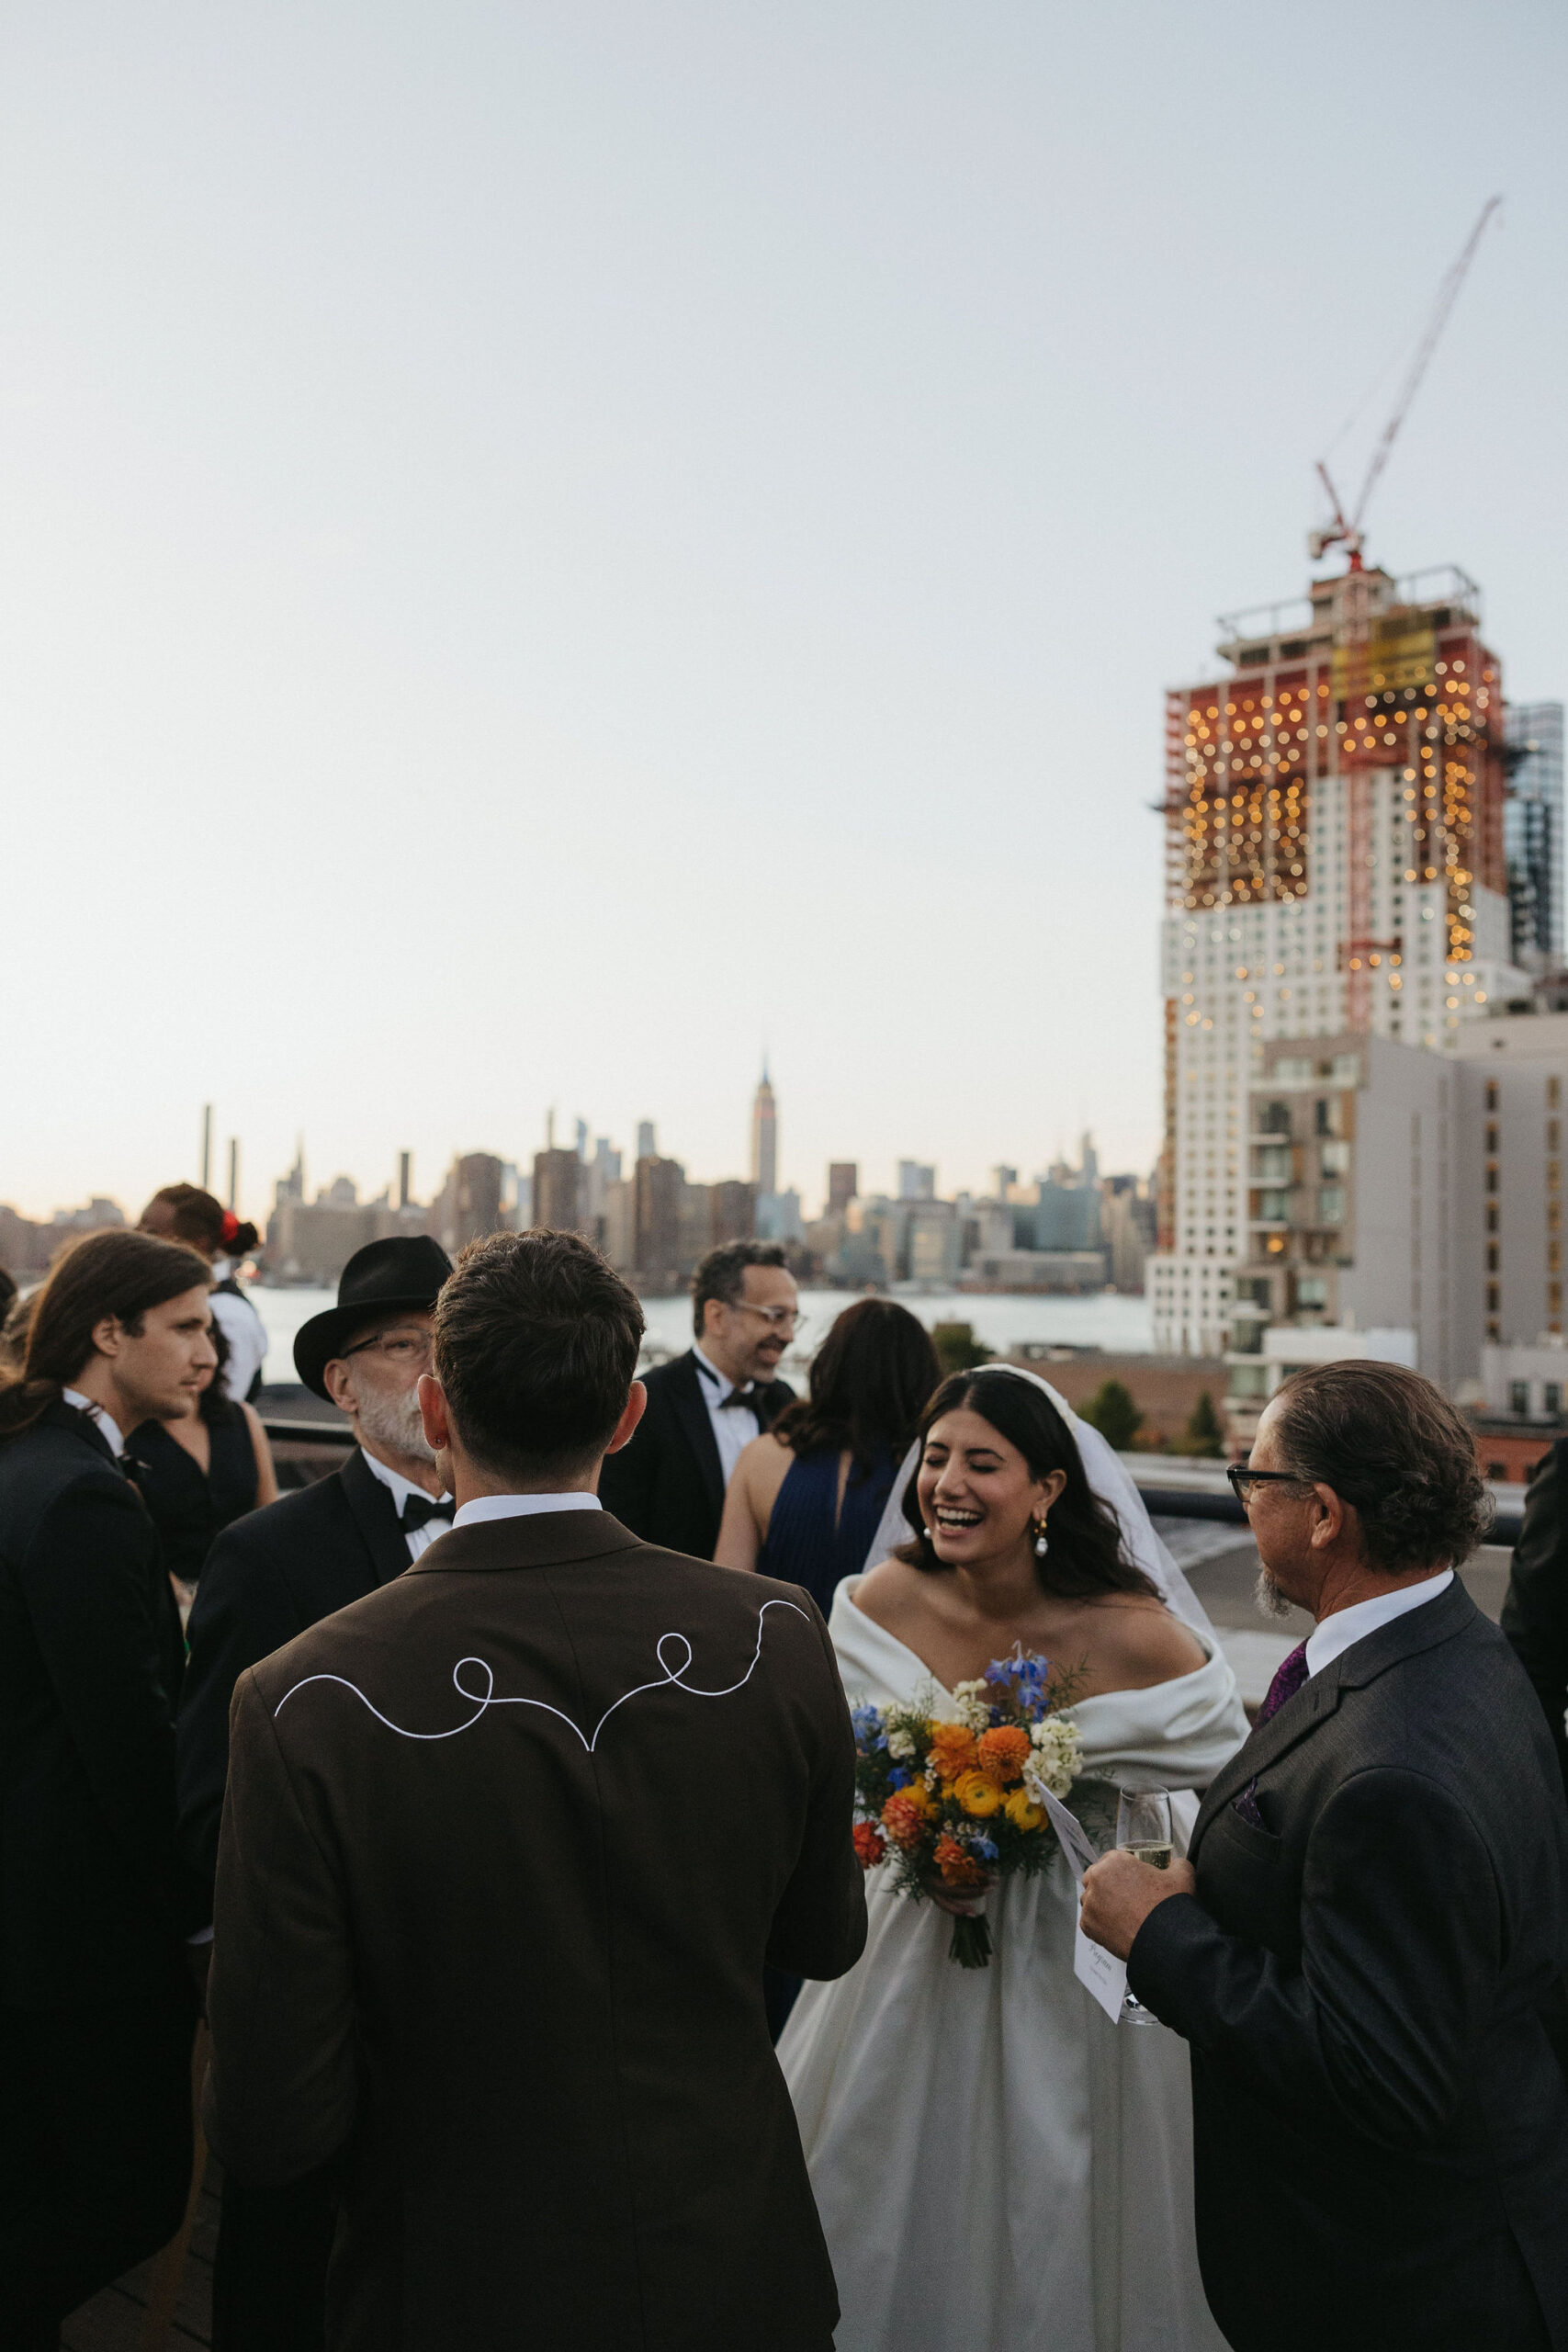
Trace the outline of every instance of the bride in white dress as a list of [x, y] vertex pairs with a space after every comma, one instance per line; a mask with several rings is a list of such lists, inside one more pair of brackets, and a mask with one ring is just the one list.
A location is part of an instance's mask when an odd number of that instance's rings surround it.
[[[839, 2285], [838, 2352], [1224, 2352], [1202, 2293], [1192, 2239], [1190, 2078], [1184, 2044], [1154, 2019], [1115, 2026], [1073, 1976], [1076, 1886], [1060, 1854], [1039, 1879], [1005, 1881], [985, 1898], [994, 1948], [987, 1970], [964, 1969], [948, 1957], [953, 1921], [942, 1907], [894, 1894], [885, 1864], [868, 1874], [868, 1947], [848, 1976], [805, 1986], [779, 2045]], [[917, 1443], [919, 1525], [906, 1551], [839, 1587], [829, 1622], [849, 1703], [885, 1707], [935, 1681], [940, 1716], [958, 1713], [951, 1690], [1020, 1644], [1078, 1675], [1071, 1711], [1082, 1736], [1083, 1773], [1067, 1802], [1105, 1844], [1119, 1786], [1200, 1792], [1247, 1735], [1247, 1716], [1212, 1627], [1151, 1527], [1131, 1478], [1103, 1441], [1035, 1376], [997, 1366], [948, 1380], [928, 1408]], [[1197, 1810], [1197, 1793], [1174, 1801], [1179, 1852]], [[889, 1548], [912, 1531], [885, 1521], [878, 1543]]]

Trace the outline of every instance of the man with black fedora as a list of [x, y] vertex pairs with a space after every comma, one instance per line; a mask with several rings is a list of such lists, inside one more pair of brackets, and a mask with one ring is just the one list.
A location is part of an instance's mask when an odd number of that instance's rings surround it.
[[[188, 1625], [190, 1653], [178, 1728], [180, 1829], [185, 1856], [212, 1890], [228, 1762], [229, 1706], [239, 1676], [310, 1627], [400, 1575], [450, 1523], [453, 1510], [422, 1428], [416, 1385], [430, 1365], [432, 1312], [452, 1262], [432, 1237], [382, 1238], [355, 1252], [342, 1274], [336, 1306], [303, 1324], [293, 1347], [300, 1381], [347, 1416], [358, 1443], [339, 1471], [234, 1522], [220, 1534], [205, 1566]], [[214, 2276], [213, 2347], [220, 2352], [315, 2352], [324, 2342], [325, 2271], [337, 2211], [335, 2177], [313, 2174], [277, 2190], [233, 2184], [225, 2190]]]

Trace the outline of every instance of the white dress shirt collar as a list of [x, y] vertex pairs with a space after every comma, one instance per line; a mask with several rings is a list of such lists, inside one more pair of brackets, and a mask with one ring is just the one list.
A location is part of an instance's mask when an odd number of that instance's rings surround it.
[[728, 1402], [735, 1395], [757, 1396], [759, 1385], [754, 1382], [739, 1385], [728, 1380], [708, 1360], [698, 1346], [692, 1350], [700, 1372], [699, 1389], [707, 1410], [718, 1456], [724, 1487], [728, 1487], [745, 1445], [759, 1434], [760, 1417]]
[[64, 1386], [62, 1392], [63, 1401], [93, 1420], [108, 1443], [118, 1461], [125, 1454], [125, 1441], [118, 1424], [104, 1408], [75, 1388]]
[[563, 1511], [602, 1510], [603, 1507], [597, 1495], [581, 1490], [555, 1493], [491, 1494], [471, 1498], [457, 1510], [452, 1525], [456, 1528], [494, 1521], [511, 1518]]
[[1348, 1648], [1375, 1631], [1438, 1597], [1455, 1580], [1452, 1567], [1419, 1582], [1357, 1603], [1323, 1620], [1304, 1645], [1308, 1678], [1318, 1673]]
[[[400, 1522], [404, 1506], [410, 1497], [417, 1495], [429, 1499], [427, 1489], [412, 1484], [361, 1445], [362, 1457], [370, 1472], [389, 1492]], [[409, 1551], [411, 1562], [447, 1530], [445, 1521], [433, 1519], [416, 1529], [400, 1529]], [[452, 1498], [444, 1491], [438, 1499], [446, 1501]]]

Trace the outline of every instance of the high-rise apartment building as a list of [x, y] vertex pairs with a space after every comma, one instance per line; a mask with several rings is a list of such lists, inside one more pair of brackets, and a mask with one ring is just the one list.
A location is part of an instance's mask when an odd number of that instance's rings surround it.
[[503, 1163], [497, 1155], [481, 1152], [458, 1156], [453, 1162], [445, 1184], [428, 1212], [428, 1227], [453, 1258], [470, 1242], [503, 1229], [508, 1222], [503, 1206]]
[[638, 1157], [633, 1174], [633, 1241], [635, 1271], [650, 1280], [672, 1284], [682, 1263], [682, 1199], [685, 1188], [682, 1164], [656, 1155]]
[[1170, 691], [1167, 706], [1166, 1099], [1156, 1254], [1148, 1266], [1156, 1348], [1171, 1352], [1218, 1352], [1226, 1343], [1236, 1270], [1249, 1256], [1249, 1093], [1273, 1040], [1384, 1038], [1427, 1049], [1448, 1046], [1462, 1023], [1527, 984], [1512, 960], [1512, 919], [1503, 835], [1506, 768], [1500, 664], [1482, 639], [1479, 591], [1451, 567], [1401, 581], [1359, 566], [1313, 585], [1299, 605], [1260, 608], [1223, 625], [1223, 675]]
[[1514, 962], [1534, 976], [1561, 969], [1563, 949], [1563, 705], [1556, 702], [1514, 706], [1506, 713], [1506, 759], [1511, 771], [1510, 792], [1504, 812], [1504, 833], [1512, 917]]
[[829, 1164], [827, 1212], [828, 1216], [843, 1216], [847, 1210], [848, 1204], [858, 1194], [858, 1162], [833, 1162]]
[[776, 1189], [777, 1169], [777, 1117], [774, 1095], [765, 1064], [753, 1099], [751, 1134], [751, 1180], [759, 1194], [773, 1194]]
[[532, 1192], [532, 1224], [536, 1229], [581, 1230], [586, 1218], [587, 1170], [576, 1149], [548, 1148], [535, 1154]]

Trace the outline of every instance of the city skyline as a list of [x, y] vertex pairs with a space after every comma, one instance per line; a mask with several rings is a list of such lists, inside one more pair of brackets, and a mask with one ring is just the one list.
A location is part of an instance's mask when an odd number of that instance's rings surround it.
[[[315, 1201], [346, 1180], [360, 1202], [405, 1197], [420, 1203], [434, 1198], [453, 1164], [471, 1152], [492, 1155], [527, 1179], [537, 1153], [552, 1152], [553, 1114], [546, 1114], [535, 1148], [505, 1149], [502, 1139], [473, 1140], [436, 1154], [422, 1178], [418, 1155], [404, 1145], [390, 1148], [383, 1170], [331, 1165], [314, 1154], [307, 1130], [298, 1129], [285, 1164], [246, 1179], [244, 1139], [228, 1137], [214, 1115], [209, 1174], [210, 1191], [229, 1205], [230, 1143], [239, 1142], [241, 1176], [236, 1212], [263, 1228], [279, 1193], [301, 1179], [300, 1197]], [[142, 1190], [118, 1190], [89, 1172], [70, 1195], [30, 1202], [0, 1185], [0, 1204], [36, 1223], [73, 1216], [88, 1201], [111, 1200], [131, 1221], [164, 1182], [201, 1182], [200, 1153], [205, 1105], [194, 1116], [197, 1138], [186, 1170], [172, 1177], [166, 1170]], [[879, 1182], [876, 1163], [836, 1154], [815, 1175], [792, 1173], [786, 1161], [780, 1193], [796, 1193], [808, 1215], [830, 1204], [835, 1169], [855, 1170], [861, 1194], [899, 1197], [906, 1170], [917, 1167], [906, 1150], [897, 1152]], [[972, 1182], [950, 1181], [939, 1162], [920, 1167], [942, 1197], [987, 1196], [998, 1173], [1034, 1182], [1065, 1164], [1069, 1145], [1081, 1150], [1092, 1144], [1093, 1129], [1063, 1136], [1037, 1161], [1015, 1151], [1016, 1165], [994, 1161]], [[730, 1163], [711, 1169], [700, 1167], [665, 1132], [660, 1119], [642, 1117], [626, 1124], [637, 1145], [649, 1140], [660, 1156], [680, 1160], [690, 1181], [709, 1184], [746, 1179], [747, 1150], [744, 1136]], [[576, 1150], [586, 1166], [605, 1143], [629, 1170], [640, 1153], [619, 1143], [613, 1125], [578, 1117]], [[1153, 1178], [1154, 1163], [1127, 1171]], [[747, 1111], [746, 1127], [754, 1128], [754, 1111]]]
[[1311, 26], [1212, 0], [1180, 12], [959, 11], [948, 0], [778, 13], [457, 1], [438, 17], [283, 1], [263, 25], [231, 1], [137, 19], [93, 0], [11, 28], [0, 98], [6, 434], [0, 437], [0, 748], [6, 777], [4, 991], [0, 1195], [42, 1215], [103, 1183], [131, 1204], [192, 1163], [200, 1102], [242, 1143], [249, 1211], [306, 1127], [314, 1164], [372, 1182], [403, 1147], [429, 1178], [457, 1148], [532, 1149], [548, 1103], [585, 1102], [624, 1142], [649, 1108], [694, 1172], [744, 1170], [742, 1113], [765, 1039], [784, 1104], [782, 1182], [811, 1187], [838, 1153], [884, 1170], [913, 1150], [963, 1187], [999, 1159], [1042, 1165], [1088, 1125], [1113, 1167], [1147, 1167], [1159, 1142], [1160, 725], [1164, 689], [1207, 673], [1213, 614], [1297, 590], [1319, 455], [1354, 480], [1442, 270], [1488, 195], [1506, 195], [1380, 490], [1367, 554], [1398, 574], [1450, 560], [1487, 584], [1485, 625], [1521, 706], [1562, 699], [1568, 592], [1561, 569], [1563, 200], [1556, 103], [1568, 33], [1559, 11], [1405, 5], [1367, 12], [1325, 0]]

